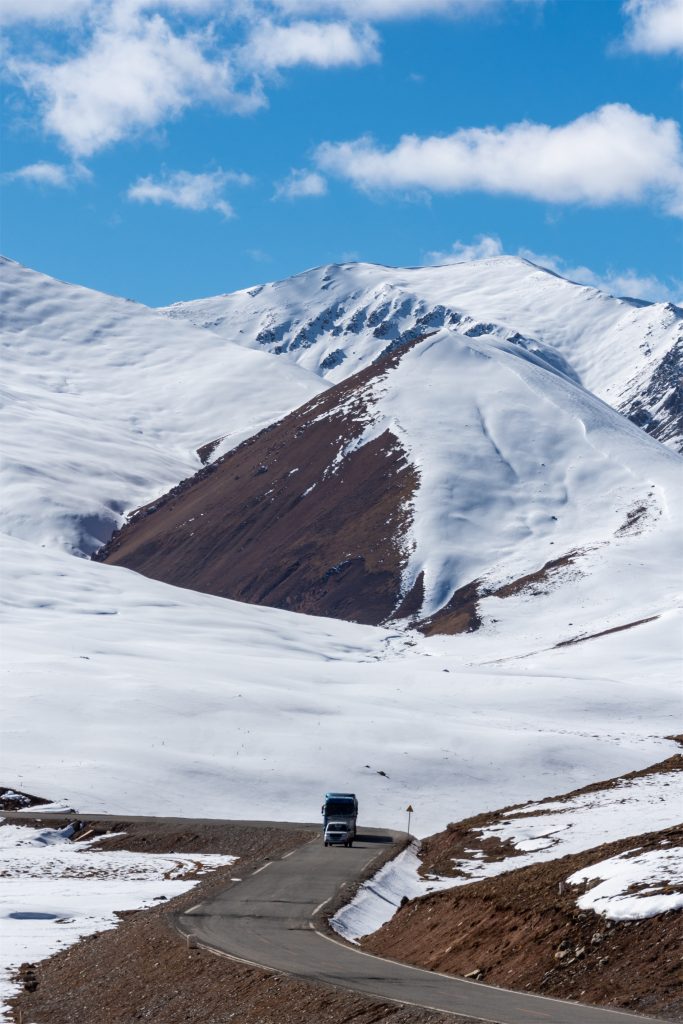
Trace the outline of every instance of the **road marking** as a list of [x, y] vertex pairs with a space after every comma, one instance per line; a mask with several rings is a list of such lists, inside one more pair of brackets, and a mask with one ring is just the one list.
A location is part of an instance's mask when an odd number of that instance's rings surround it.
[[[423, 1002], [413, 1002], [409, 999], [401, 999], [397, 997], [379, 992], [369, 992], [362, 987], [349, 990], [378, 999], [383, 999], [389, 1002], [396, 1002], [397, 1006], [418, 1007], [422, 1010], [432, 1010], [436, 1013], [446, 1014], [450, 1017], [466, 1017], [469, 1021], [472, 1016], [468, 1013], [460, 1013], [456, 1010], [444, 1010], [440, 1007], [429, 1007]], [[227, 953], [222, 950], [206, 945], [202, 941], [197, 944], [216, 956], [222, 956], [226, 959], [257, 968], [270, 974], [279, 974], [286, 978], [293, 978], [298, 981], [305, 981], [310, 980], [288, 971], [284, 971], [248, 960], [243, 956], [237, 956], [233, 953]], [[500, 1021], [496, 1021], [486, 1017], [476, 1017], [483, 1024], [500, 1024]], [[324, 939], [328, 937], [314, 930], [316, 935], [321, 935]], [[431, 970], [424, 974], [434, 974]], [[451, 981], [460, 980], [452, 977]], [[342, 985], [338, 987], [344, 988], [346, 986]], [[446, 978], [450, 975], [442, 975]], [[329, 941], [334, 942], [334, 938]], [[375, 959], [380, 959], [376, 955]]]
[[[221, 957], [266, 971], [270, 973], [305, 982], [307, 979], [295, 974], [268, 966], [218, 949], [198, 941], [197, 945], [208, 952]], [[370, 993], [360, 989], [350, 989], [361, 994], [395, 1003], [399, 1005], [404, 1004], [443, 1013], [455, 1017], [466, 1017], [471, 1020], [471, 1015], [430, 1006], [420, 1003], [412, 1002], [408, 1000], [387, 996], [383, 994]], [[479, 1017], [477, 1019], [484, 1024], [501, 1024], [499, 1022], [485, 1018]]]
[[286, 973], [242, 957], [222, 951], [204, 943], [198, 942], [197, 945], [209, 952], [215, 955], [251, 966], [257, 968], [262, 969], [270, 973], [279, 974]]
[[186, 911], [185, 912], [186, 915], [193, 913], [195, 911], [200, 909], [201, 905], [201, 903], [190, 908]]
[[257, 874], [262, 871], [269, 866], [273, 862], [269, 861], [258, 868], [253, 872], [252, 871], [252, 876]]
[[298, 851], [295, 849], [286, 854], [281, 858], [282, 860], [286, 859]]
[[314, 918], [331, 899], [333, 897], [329, 897], [319, 904], [313, 911], [310, 918]]

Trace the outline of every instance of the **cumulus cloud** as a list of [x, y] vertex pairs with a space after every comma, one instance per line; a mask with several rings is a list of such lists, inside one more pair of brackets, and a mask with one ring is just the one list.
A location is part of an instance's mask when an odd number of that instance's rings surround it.
[[65, 187], [70, 183], [66, 166], [41, 161], [3, 174], [4, 180], [9, 181], [19, 180], [36, 184], [49, 185], [57, 187]]
[[[37, 99], [43, 127], [76, 156], [86, 157], [131, 136], [154, 130], [202, 102], [239, 114], [251, 113], [267, 103], [262, 81], [301, 64], [323, 69], [344, 66], [354, 67], [379, 60], [379, 37], [371, 23], [394, 19], [484, 14], [505, 6], [505, 0], [363, 0], [255, 0], [115, 0], [6, 0], [3, 9], [7, 33], [5, 44], [7, 70], [25, 91]], [[52, 39], [49, 49], [40, 33], [13, 32], [21, 23], [65, 30], [59, 40]], [[542, 3], [546, 0], [514, 0], [518, 3]]]
[[322, 68], [350, 65], [358, 65], [379, 61], [378, 36], [370, 26], [333, 22], [299, 21], [286, 25], [279, 25], [265, 19], [256, 26], [242, 52], [242, 58], [247, 65], [257, 71], [270, 71], [307, 64]]
[[327, 191], [327, 183], [325, 178], [319, 173], [302, 169], [293, 169], [286, 179], [276, 184], [276, 189], [274, 198], [278, 199], [282, 198], [291, 199], [306, 197], [317, 197], [325, 195]]
[[[658, 302], [674, 301], [679, 304], [683, 288], [683, 282], [677, 281], [665, 282], [654, 275], [643, 275], [632, 269], [620, 270], [612, 268], [601, 274], [583, 265], [575, 265], [557, 255], [540, 254], [525, 247], [507, 255], [517, 255], [572, 281], [588, 285], [617, 296], [624, 296]], [[471, 244], [457, 240], [447, 251], [432, 251], [425, 254], [423, 264], [429, 266], [444, 265], [500, 256], [506, 254], [501, 239], [495, 235], [478, 235]]]
[[176, 117], [189, 106], [206, 101], [223, 103], [238, 111], [251, 110], [263, 101], [259, 94], [243, 94], [237, 91], [230, 63], [224, 55], [211, 56], [211, 38], [199, 33], [176, 35], [162, 17], [156, 15], [145, 19], [135, 17], [97, 29], [89, 46], [82, 54], [57, 64], [15, 59], [10, 60], [9, 68], [29, 91], [38, 95], [43, 109], [43, 122], [46, 129], [60, 138], [68, 150], [78, 156], [87, 156], [142, 129], [149, 129], [170, 118]]
[[426, 190], [441, 192], [477, 191], [518, 196], [556, 203], [585, 203], [598, 206], [618, 202], [643, 202], [656, 195], [672, 213], [683, 213], [683, 151], [679, 126], [672, 120], [662, 120], [638, 113], [626, 104], [609, 104], [558, 127], [521, 121], [503, 128], [462, 128], [447, 137], [404, 135], [393, 149], [382, 149], [369, 136], [342, 143], [325, 142], [317, 148], [316, 161], [321, 170], [344, 177], [361, 190]]
[[77, 180], [88, 180], [91, 176], [90, 170], [78, 163], [68, 166], [45, 161], [40, 161], [5, 173], [1, 177], [6, 181], [21, 181], [33, 184], [67, 188]]
[[670, 53], [683, 53], [683, 0], [626, 0], [622, 7], [627, 19], [627, 25], [623, 42], [629, 50], [654, 55]]
[[128, 188], [127, 197], [131, 200], [139, 202], [150, 202], [156, 205], [169, 204], [186, 210], [197, 211], [213, 210], [222, 214], [226, 219], [234, 216], [234, 209], [224, 197], [224, 189], [229, 182], [244, 185], [249, 184], [251, 179], [248, 175], [217, 169], [216, 171], [196, 174], [185, 171], [178, 171], [164, 174], [161, 178], [155, 179], [151, 176], [141, 178]]
[[428, 265], [444, 265], [452, 263], [467, 262], [474, 260], [495, 257], [503, 254], [503, 246], [499, 237], [479, 234], [472, 243], [454, 242], [449, 250], [443, 251], [430, 251], [425, 254], [424, 263]]
[[673, 301], [679, 304], [683, 290], [683, 282], [673, 280], [668, 283], [654, 275], [642, 274], [633, 269], [608, 268], [605, 272], [599, 273], [583, 265], [574, 265], [558, 256], [538, 253], [522, 247], [517, 254], [572, 281], [594, 287], [613, 295], [641, 299], [648, 301], [663, 302]]

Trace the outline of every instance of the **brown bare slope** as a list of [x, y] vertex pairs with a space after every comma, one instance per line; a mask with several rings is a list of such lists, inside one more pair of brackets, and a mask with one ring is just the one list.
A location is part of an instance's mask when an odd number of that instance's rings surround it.
[[673, 911], [640, 921], [610, 922], [591, 911], [580, 911], [576, 904], [577, 892], [569, 887], [561, 893], [559, 884], [577, 870], [637, 847], [640, 851], [657, 848], [662, 842], [683, 845], [683, 831], [680, 827], [606, 844], [585, 852], [534, 865], [415, 900], [402, 907], [387, 925], [361, 942], [364, 950], [453, 975], [475, 976], [488, 983], [593, 1004], [622, 1008], [671, 1021], [683, 1021], [680, 950], [683, 946], [683, 912]]
[[[529, 990], [554, 997], [627, 1009], [671, 1021], [683, 1021], [683, 993], [680, 952], [683, 945], [683, 912], [674, 910], [642, 921], [609, 922], [600, 915], [577, 908], [577, 889], [560, 885], [575, 871], [626, 851], [656, 849], [663, 843], [683, 846], [683, 825], [607, 843], [583, 852], [532, 865], [407, 902], [384, 927], [361, 941], [364, 950], [453, 975], [472, 976], [501, 987]], [[495, 824], [526, 805], [516, 805], [456, 822], [421, 843], [422, 874], [461, 875], [453, 861], [473, 855], [485, 861], [514, 857], [516, 850], [495, 837], [483, 838], [480, 830]], [[650, 775], [675, 774], [683, 772], [683, 757], [678, 753], [663, 762], [533, 804], [537, 816], [544, 803], [569, 802], [575, 797], [615, 789], [626, 781]]]
[[400, 579], [405, 560], [401, 542], [410, 514], [410, 504], [418, 479], [396, 438], [388, 431], [349, 454], [337, 466], [334, 459], [364, 430], [366, 389], [401, 359], [404, 349], [391, 354], [323, 394], [249, 440], [136, 514], [94, 558], [123, 566], [171, 584], [242, 601], [377, 624], [389, 618], [400, 600]]

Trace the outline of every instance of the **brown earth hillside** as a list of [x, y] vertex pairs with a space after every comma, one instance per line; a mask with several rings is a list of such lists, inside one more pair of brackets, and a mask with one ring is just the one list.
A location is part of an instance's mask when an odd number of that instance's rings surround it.
[[[626, 838], [577, 853], [515, 869], [516, 848], [493, 837], [483, 838], [481, 830], [496, 825], [514, 812], [518, 817], [525, 805], [518, 805], [457, 822], [421, 843], [420, 853], [423, 875], [462, 875], [453, 862], [476, 857], [478, 862], [507, 860], [511, 870], [496, 876], [464, 884], [405, 903], [385, 926], [361, 941], [362, 947], [370, 952], [450, 974], [473, 977], [487, 983], [575, 1001], [617, 1007], [670, 1021], [683, 1021], [683, 912], [674, 910], [639, 921], [610, 921], [592, 911], [582, 911], [576, 904], [581, 891], [564, 883], [571, 874], [592, 864], [636, 849], [640, 852], [667, 846], [683, 846], [683, 826]], [[543, 815], [543, 802], [556, 806], [582, 796], [611, 790], [645, 775], [675, 778], [683, 771], [683, 758], [679, 753], [656, 765], [536, 803], [533, 816]]]
[[389, 355], [323, 394], [247, 441], [143, 509], [94, 556], [98, 560], [127, 567], [164, 582], [241, 601], [377, 624], [390, 618], [400, 600], [400, 580], [405, 561], [402, 541], [411, 513], [411, 498], [417, 486], [417, 475], [396, 438], [387, 431], [344, 458], [343, 463], [335, 465], [335, 458], [364, 431], [366, 389], [399, 360], [404, 350]]
[[681, 950], [683, 946], [683, 912], [673, 911], [640, 921], [607, 922], [601, 915], [577, 908], [577, 892], [568, 887], [560, 894], [560, 884], [575, 871], [626, 851], [654, 849], [664, 842], [683, 846], [683, 828], [679, 827], [607, 844], [576, 855], [534, 865], [415, 900], [401, 908], [387, 925], [361, 942], [363, 950], [453, 975], [474, 977], [489, 984], [582, 1002], [622, 1008], [671, 1021], [683, 1021], [683, 979], [681, 975]]

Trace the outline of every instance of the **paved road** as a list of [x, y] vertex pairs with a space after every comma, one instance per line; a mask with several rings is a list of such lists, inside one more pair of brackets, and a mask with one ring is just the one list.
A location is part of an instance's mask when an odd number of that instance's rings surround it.
[[[341, 886], [351, 884], [392, 845], [404, 838], [402, 833], [365, 829], [352, 849], [323, 847], [319, 825], [235, 820], [222, 822], [227, 826], [288, 827], [311, 830], [311, 840], [280, 860], [265, 862], [257, 871], [210, 900], [197, 905], [176, 920], [181, 933], [195, 937], [199, 944], [236, 960], [377, 997], [500, 1024], [636, 1024], [649, 1018], [501, 989], [432, 972], [372, 956], [333, 939], [323, 931], [319, 912], [338, 894]], [[43, 812], [37, 807], [24, 813], [0, 812], [5, 819], [38, 818], [54, 822], [68, 818], [86, 821], [185, 824], [192, 822], [220, 823], [220, 819], [155, 818], [140, 816]]]
[[502, 1024], [631, 1024], [648, 1018], [500, 989], [412, 967], [372, 956], [330, 938], [316, 925], [321, 907], [336, 895], [341, 884], [352, 882], [399, 834], [367, 830], [351, 850], [324, 847], [319, 836], [278, 861], [269, 862], [218, 896], [195, 907], [179, 918], [179, 929], [205, 946], [239, 960], [280, 971], [297, 978], [322, 982], [378, 997]]
[[74, 810], [43, 811], [40, 804], [20, 811], [8, 810], [0, 810], [0, 819], [19, 821], [23, 820], [40, 821], [56, 824], [68, 821], [97, 822], [113, 824], [153, 824], [186, 826], [197, 825], [224, 825], [232, 827], [266, 828], [305, 831], [318, 834], [320, 830], [320, 823], [304, 823], [298, 822], [213, 818], [165, 817], [119, 814], [80, 813]]

